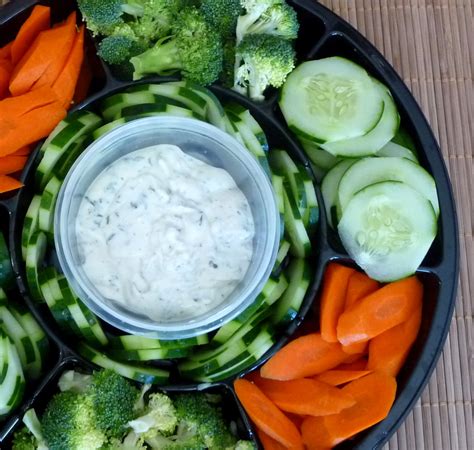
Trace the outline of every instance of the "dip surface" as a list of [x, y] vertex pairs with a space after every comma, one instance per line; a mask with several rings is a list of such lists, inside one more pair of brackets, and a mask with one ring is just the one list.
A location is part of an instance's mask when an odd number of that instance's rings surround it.
[[91, 282], [104, 297], [119, 303], [133, 311], [144, 314], [158, 321], [174, 321], [199, 316], [224, 301], [245, 276], [252, 256], [255, 228], [250, 207], [246, 198], [233, 179], [225, 170], [208, 165], [186, 154], [178, 147], [171, 145], [157, 145], [132, 152], [120, 158], [101, 172], [88, 189], [80, 205], [76, 222], [76, 234], [84, 272]]

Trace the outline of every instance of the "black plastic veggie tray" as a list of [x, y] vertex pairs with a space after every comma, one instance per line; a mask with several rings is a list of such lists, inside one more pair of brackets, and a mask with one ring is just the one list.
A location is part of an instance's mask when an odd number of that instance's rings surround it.
[[[342, 444], [338, 448], [372, 449], [381, 447], [400, 425], [420, 395], [434, 368], [443, 346], [448, 331], [455, 300], [458, 272], [458, 246], [456, 212], [450, 184], [440, 151], [431, 130], [414, 98], [394, 70], [377, 50], [353, 28], [329, 10], [312, 0], [287, 1], [296, 9], [301, 26], [296, 45], [298, 62], [330, 56], [344, 56], [362, 65], [373, 76], [385, 83], [390, 89], [400, 112], [402, 125], [414, 139], [421, 163], [435, 178], [441, 208], [438, 235], [417, 273], [425, 287], [422, 326], [417, 339], [398, 378], [397, 397], [388, 417], [382, 422]], [[36, 166], [35, 151], [23, 173], [25, 187], [13, 196], [0, 198], [0, 230], [9, 237], [9, 245], [17, 286], [9, 295], [12, 299], [25, 302], [51, 338], [51, 351], [46, 365], [47, 369], [35, 386], [28, 385], [23, 403], [8, 420], [0, 425], [0, 448], [9, 448], [13, 431], [17, 428], [25, 411], [34, 405], [39, 411], [56, 388], [58, 378], [63, 371], [72, 368], [89, 371], [94, 367], [74, 351], [72, 343], [61, 335], [52, 319], [29, 298], [21, 259], [20, 242], [21, 227], [28, 203], [32, 196], [31, 181]], [[324, 208], [320, 207], [320, 223], [313, 244], [315, 250], [310, 259], [314, 277], [298, 316], [288, 327], [280, 339], [264, 357], [244, 373], [258, 366], [286, 342], [307, 315], [318, 309], [318, 290], [325, 267], [329, 261], [339, 261], [349, 265], [354, 265], [340, 244], [336, 235], [327, 225]], [[286, 128], [277, 103], [278, 92], [270, 93], [265, 102], [256, 104], [236, 93], [213, 85], [211, 89], [220, 99], [237, 101], [250, 110], [267, 134], [271, 146], [285, 147], [292, 156], [309, 166], [308, 161], [296, 140]], [[0, 9], [0, 46], [11, 40], [36, 3], [51, 4], [53, 21], [63, 20], [76, 5], [73, 0], [44, 2], [32, 0], [15, 0]], [[131, 84], [116, 79], [107, 67], [96, 57], [93, 39], [89, 35], [87, 43], [87, 54], [90, 59], [94, 77], [88, 98], [75, 109], [93, 108], [96, 100]], [[251, 438], [255, 436], [252, 426], [236, 399], [231, 379], [205, 388], [223, 393], [226, 412], [236, 422], [242, 438]], [[162, 388], [166, 390], [197, 390], [197, 385], [181, 384], [179, 379], [173, 379], [174, 384]], [[316, 184], [319, 206], [323, 200]], [[158, 77], [152, 81], [165, 81]]]

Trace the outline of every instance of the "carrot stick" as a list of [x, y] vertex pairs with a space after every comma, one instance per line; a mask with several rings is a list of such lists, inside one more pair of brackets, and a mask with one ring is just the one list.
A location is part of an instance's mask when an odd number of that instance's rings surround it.
[[337, 328], [337, 332], [338, 340], [344, 345], [351, 344], [357, 342], [364, 342], [376, 336], [408, 319], [423, 295], [423, 286], [416, 276], [413, 276], [405, 279], [387, 284], [382, 288], [363, 298], [340, 316]]
[[22, 187], [23, 185], [21, 182], [7, 175], [0, 175], [0, 193], [3, 193], [18, 189]]
[[366, 370], [367, 366], [367, 359], [364, 357], [360, 357], [350, 362], [347, 361], [341, 364], [334, 369], [336, 370], [344, 370], [353, 371]]
[[282, 411], [297, 414], [319, 416], [329, 415], [337, 413], [344, 409], [354, 405], [355, 401], [350, 395], [344, 394], [340, 389], [317, 380], [304, 378], [285, 381], [280, 381], [265, 379], [262, 378], [258, 386], [268, 398], [274, 402]]
[[[33, 84], [32, 89], [44, 86], [52, 86], [65, 68], [75, 42], [77, 33], [76, 30], [76, 13], [75, 11], [71, 13], [63, 26], [63, 36], [60, 42], [56, 44], [54, 56], [47, 68], [38, 80]], [[80, 70], [77, 67], [77, 72]]]
[[18, 63], [41, 31], [47, 30], [50, 26], [50, 8], [42, 5], [35, 5], [28, 19], [24, 22], [11, 46], [11, 58], [14, 65]]
[[333, 369], [335, 370], [330, 370], [316, 376], [315, 379], [333, 386], [338, 386], [344, 384], [362, 377], [371, 373], [371, 370], [357, 370], [352, 371], [348, 370], [341, 370]]
[[0, 59], [7, 59], [11, 60], [11, 49], [13, 42], [14, 41], [9, 42], [9, 43], [2, 47], [0, 47]]
[[333, 439], [326, 428], [323, 417], [308, 416], [304, 420], [301, 426], [302, 439], [305, 446], [308, 450], [316, 450], [329, 449], [333, 447], [332, 443]]
[[234, 381], [234, 388], [237, 396], [250, 418], [260, 430], [287, 448], [303, 450], [303, 446], [300, 433], [295, 426], [256, 385], [244, 379], [238, 379]]
[[61, 72], [51, 87], [56, 93], [58, 97], [61, 101], [64, 108], [69, 109], [76, 87], [84, 56], [84, 26], [81, 26], [78, 33], [76, 35], [72, 48], [67, 60]]
[[383, 371], [395, 377], [397, 376], [407, 357], [412, 345], [416, 339], [420, 328], [422, 316], [422, 302], [420, 297], [415, 310], [409, 318], [404, 322], [388, 330], [372, 339], [369, 344], [369, 355], [367, 367], [368, 370]]
[[257, 434], [260, 441], [264, 449], [265, 450], [285, 450], [288, 448], [269, 436], [265, 433], [259, 429], [257, 427]]
[[315, 375], [335, 367], [341, 363], [347, 358], [347, 354], [343, 352], [340, 344], [336, 343], [329, 343], [323, 340], [319, 333], [313, 333], [300, 337], [292, 341], [282, 348], [261, 367], [260, 373], [262, 377], [278, 380], [289, 380], [311, 376]]
[[56, 95], [52, 89], [46, 87], [33, 91], [29, 92], [20, 96], [11, 97], [0, 101], [0, 120], [7, 118], [7, 117], [11, 119], [20, 117], [32, 110], [45, 106], [58, 101]]
[[352, 382], [341, 389], [355, 398], [356, 404], [350, 408], [343, 410], [338, 414], [328, 416], [324, 418], [324, 423], [327, 430], [332, 439], [332, 445], [336, 445], [344, 440], [353, 436], [359, 432], [366, 429], [382, 420], [387, 416], [394, 401], [397, 387], [396, 378], [380, 372], [373, 372], [373, 373]]
[[13, 173], [22, 170], [28, 158], [24, 156], [7, 156], [0, 159], [0, 175], [5, 175]]
[[8, 156], [28, 156], [31, 152], [31, 147], [29, 146], [25, 146], [21, 148], [13, 153], [12, 153]]
[[20, 95], [30, 90], [37, 80], [41, 78], [50, 65], [54, 64], [55, 60], [55, 54], [59, 45], [63, 40], [69, 42], [70, 46], [74, 36], [75, 26], [70, 22], [67, 22], [55, 28], [49, 29], [41, 32], [34, 41], [28, 50], [16, 65], [13, 71], [9, 87], [12, 95]]
[[336, 329], [338, 320], [344, 309], [346, 298], [346, 293], [349, 279], [355, 270], [336, 263], [330, 263], [326, 269], [323, 280], [323, 287], [320, 302], [320, 329], [322, 338], [328, 342], [338, 342]]
[[[346, 311], [350, 309], [352, 305], [358, 302], [359, 300], [380, 288], [380, 286], [378, 282], [372, 279], [363, 273], [355, 271], [350, 278], [348, 283], [346, 299], [344, 310]], [[365, 352], [368, 344], [365, 342], [360, 342], [341, 347], [347, 354], [357, 354]]]
[[9, 93], [9, 83], [11, 75], [12, 70], [12, 66], [10, 60], [6, 59], [0, 59], [0, 100], [6, 97]]

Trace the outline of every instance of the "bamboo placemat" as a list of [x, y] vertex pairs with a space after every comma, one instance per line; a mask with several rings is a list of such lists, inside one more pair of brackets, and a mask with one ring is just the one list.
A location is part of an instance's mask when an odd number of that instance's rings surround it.
[[418, 101], [432, 127], [440, 145], [450, 176], [457, 205], [460, 235], [461, 273], [455, 312], [443, 353], [428, 386], [412, 412], [384, 450], [470, 450], [474, 449], [472, 364], [473, 360], [473, 269], [474, 263], [472, 198], [473, 194], [474, 94], [473, 88], [474, 38], [473, 6], [471, 0], [320, 0], [323, 4], [348, 21], [371, 41], [384, 55], [402, 77]]
[[379, 49], [402, 77], [417, 99], [437, 137], [450, 175], [457, 206], [459, 223], [461, 268], [457, 302], [446, 345], [431, 380], [411, 414], [383, 450], [474, 450], [473, 403], [473, 314], [474, 276], [473, 217], [472, 198], [473, 194], [474, 94], [473, 86], [474, 38], [473, 6], [471, 0], [320, 0], [323, 4], [351, 23]]

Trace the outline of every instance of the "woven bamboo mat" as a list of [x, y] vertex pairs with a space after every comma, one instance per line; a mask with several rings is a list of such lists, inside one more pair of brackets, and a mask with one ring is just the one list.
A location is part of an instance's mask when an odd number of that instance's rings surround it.
[[455, 312], [443, 353], [428, 386], [412, 412], [384, 450], [470, 450], [474, 449], [473, 406], [473, 306], [474, 284], [473, 209], [472, 199], [473, 193], [474, 101], [473, 78], [474, 54], [474, 34], [473, 5], [471, 0], [320, 0], [323, 4], [348, 21], [371, 41], [384, 55], [402, 77], [418, 101], [432, 127], [440, 145], [450, 175], [458, 211], [460, 235], [461, 275]]
[[474, 100], [473, 79], [474, 53], [474, 33], [473, 6], [471, 0], [320, 0], [323, 4], [351, 23], [381, 51], [402, 77], [417, 99], [429, 121], [440, 144], [451, 179], [457, 204], [460, 234], [461, 273], [456, 308], [445, 348], [429, 384], [412, 412], [384, 450], [474, 450], [473, 403], [473, 315], [474, 275], [473, 218], [472, 198], [473, 194]]

